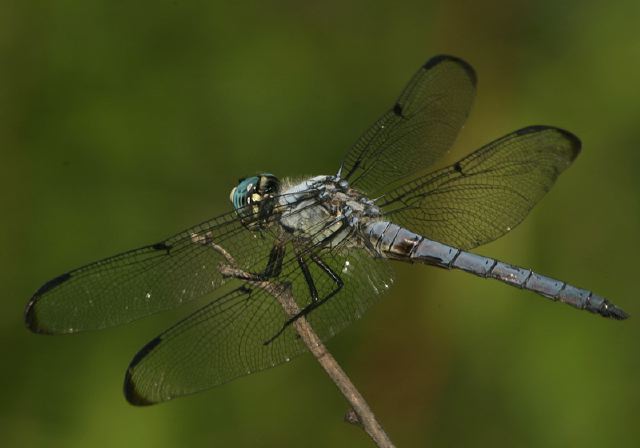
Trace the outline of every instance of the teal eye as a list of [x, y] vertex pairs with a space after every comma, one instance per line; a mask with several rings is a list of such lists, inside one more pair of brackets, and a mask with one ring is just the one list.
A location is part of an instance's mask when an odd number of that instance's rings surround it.
[[230, 192], [230, 199], [236, 211], [243, 221], [248, 226], [257, 223], [263, 223], [267, 221], [273, 211], [276, 201], [275, 197], [278, 193], [280, 184], [278, 179], [270, 173], [263, 173], [255, 176], [240, 179], [238, 185]]
[[259, 181], [259, 176], [253, 176], [243, 179], [241, 179], [237, 186], [232, 190], [230, 199], [235, 209], [243, 215], [251, 214], [251, 210], [246, 208], [246, 206], [251, 204], [251, 197], [256, 191]]

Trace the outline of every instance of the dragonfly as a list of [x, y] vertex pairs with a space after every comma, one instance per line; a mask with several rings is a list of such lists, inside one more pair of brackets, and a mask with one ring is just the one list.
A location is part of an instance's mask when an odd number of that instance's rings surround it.
[[[323, 342], [354, 322], [392, 286], [393, 276], [389, 260], [461, 270], [483, 278], [493, 279], [607, 318], [623, 320], [629, 315], [600, 294], [469, 251], [502, 236], [518, 225], [580, 153], [581, 141], [568, 131], [552, 126], [529, 126], [501, 137], [443, 169], [427, 170], [451, 148], [470, 111], [477, 85], [475, 70], [461, 58], [440, 54], [422, 65], [395, 102], [350, 148], [335, 174], [282, 180], [267, 172], [241, 179], [230, 195], [233, 207], [229, 212], [181, 232], [165, 240], [98, 261], [57, 276], [39, 288], [26, 305], [25, 325], [36, 334], [67, 334], [116, 326], [203, 298], [200, 308], [150, 341], [134, 357], [125, 374], [124, 397], [133, 405], [149, 405], [202, 391], [240, 377], [284, 363], [307, 350], [291, 323], [304, 316]], [[287, 314], [277, 300], [278, 289], [269, 291], [222, 268], [230, 263], [263, 281], [287, 286], [299, 308], [295, 315]]]

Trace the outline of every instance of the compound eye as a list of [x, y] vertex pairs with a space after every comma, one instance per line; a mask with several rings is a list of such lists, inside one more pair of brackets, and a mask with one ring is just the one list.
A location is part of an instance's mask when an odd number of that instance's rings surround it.
[[278, 192], [279, 188], [279, 180], [274, 176], [270, 174], [264, 174], [260, 177], [258, 191], [259, 189], [260, 194], [265, 195], [270, 195]]
[[245, 208], [253, 204], [253, 196], [255, 195], [257, 186], [259, 183], [259, 178], [255, 176], [241, 179], [237, 186], [232, 191], [230, 197], [232, 204], [237, 211], [243, 215], [252, 213]]
[[279, 182], [277, 178], [270, 174], [261, 174], [259, 175], [240, 179], [238, 185], [231, 191], [230, 198], [236, 211], [246, 225], [251, 225], [255, 221], [256, 223], [261, 220], [266, 219], [273, 209], [274, 205], [274, 200], [273, 196], [279, 191]]

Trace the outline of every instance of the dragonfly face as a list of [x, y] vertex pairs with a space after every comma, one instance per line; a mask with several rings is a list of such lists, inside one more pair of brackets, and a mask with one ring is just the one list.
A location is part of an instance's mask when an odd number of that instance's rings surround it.
[[[602, 296], [549, 277], [467, 251], [503, 236], [520, 223], [580, 153], [581, 142], [572, 133], [550, 126], [528, 126], [491, 142], [451, 166], [430, 172], [426, 169], [450, 149], [466, 119], [475, 96], [476, 76], [472, 67], [457, 57], [442, 55], [428, 60], [416, 73], [398, 99], [348, 151], [335, 175], [315, 176], [295, 183], [281, 182], [269, 172], [242, 179], [230, 194], [233, 211], [192, 227], [165, 240], [89, 264], [56, 277], [39, 288], [26, 305], [25, 320], [29, 329], [37, 333], [60, 334], [116, 326], [211, 294], [209, 303], [149, 342], [132, 360], [125, 377], [125, 397], [135, 405], [153, 404], [200, 391], [290, 360], [307, 349], [289, 323], [304, 315], [322, 341], [332, 337], [360, 317], [394, 282], [388, 259], [462, 270], [484, 278], [491, 278], [611, 319], [625, 319], [628, 315]], [[264, 282], [289, 288], [301, 311], [293, 316], [287, 315], [274, 297], [282, 289], [258, 287]], [[230, 259], [236, 269], [252, 275], [231, 277]]]
[[238, 185], [231, 190], [230, 199], [237, 213], [246, 225], [255, 227], [259, 223], [264, 222], [272, 213], [275, 203], [275, 198], [279, 192], [280, 184], [278, 178], [268, 172], [254, 176], [240, 179]]

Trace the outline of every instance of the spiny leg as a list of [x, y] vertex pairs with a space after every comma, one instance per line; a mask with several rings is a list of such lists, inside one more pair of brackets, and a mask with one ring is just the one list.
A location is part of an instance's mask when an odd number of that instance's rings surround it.
[[255, 274], [258, 278], [265, 280], [279, 276], [281, 272], [285, 253], [284, 245], [279, 244], [275, 244], [272, 248], [269, 255], [269, 259], [265, 268], [264, 271]]
[[322, 299], [313, 301], [290, 319], [290, 323], [302, 316], [306, 316], [310, 312], [326, 302], [335, 295], [343, 288], [344, 284], [340, 276], [316, 254], [312, 254], [311, 257], [315, 264], [319, 266], [325, 274], [327, 274], [336, 285], [335, 289]]
[[297, 255], [297, 261], [299, 266], [303, 273], [306, 282], [308, 286], [310, 295], [313, 302], [316, 302], [318, 299], [318, 293], [310, 271], [308, 265], [304, 259], [301, 255]]
[[298, 261], [309, 288], [312, 300], [309, 304], [285, 321], [281, 329], [263, 344], [268, 345], [285, 331], [287, 327], [301, 317], [308, 315], [312, 311], [326, 302], [335, 295], [343, 288], [344, 284], [340, 276], [317, 255], [313, 254], [309, 257], [323, 272], [329, 276], [336, 286], [331, 292], [321, 299], [318, 299], [317, 290], [310, 272], [306, 263], [302, 257], [298, 257]]

